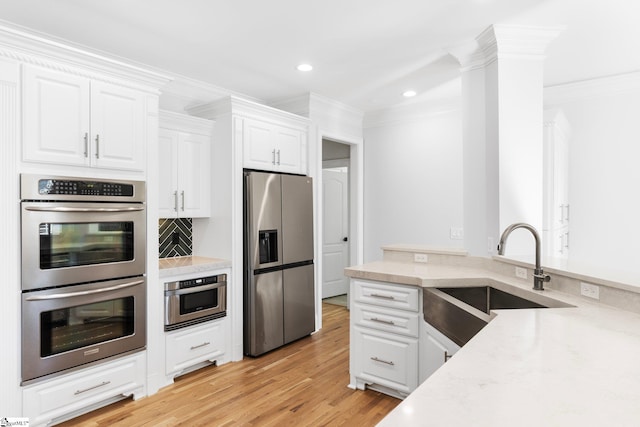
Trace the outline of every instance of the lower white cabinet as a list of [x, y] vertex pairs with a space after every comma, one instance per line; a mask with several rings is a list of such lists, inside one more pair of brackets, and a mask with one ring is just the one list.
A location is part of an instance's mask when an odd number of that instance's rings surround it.
[[351, 279], [350, 324], [350, 387], [360, 389], [370, 388], [403, 399], [461, 348], [424, 320], [421, 287], [357, 279]]
[[420, 346], [419, 351], [420, 355], [419, 368], [419, 384], [425, 380], [452, 357], [460, 348], [460, 347], [435, 328], [422, 319], [420, 323]]
[[[352, 336], [352, 348], [358, 349], [351, 354], [353, 362], [351, 374], [354, 378], [356, 388], [363, 389], [367, 386], [395, 395], [392, 391], [396, 392], [403, 398], [418, 386], [418, 339], [395, 334], [391, 334], [356, 326]], [[386, 389], [380, 389], [380, 385]]]
[[360, 389], [371, 388], [399, 398], [404, 398], [418, 386], [418, 355], [419, 319], [421, 303], [419, 288], [380, 282], [352, 279], [351, 283], [350, 352], [350, 387]]
[[198, 367], [204, 362], [215, 362], [219, 365], [228, 361], [227, 343], [228, 339], [228, 319], [224, 318], [170, 332], [165, 334], [166, 354], [166, 374], [170, 377], [175, 377]]
[[56, 422], [68, 419], [131, 395], [136, 399], [146, 395], [145, 381], [146, 377], [146, 355], [144, 351], [134, 355], [128, 356], [109, 362], [61, 376], [35, 384], [23, 387], [23, 416], [29, 418], [30, 426], [49, 425]]

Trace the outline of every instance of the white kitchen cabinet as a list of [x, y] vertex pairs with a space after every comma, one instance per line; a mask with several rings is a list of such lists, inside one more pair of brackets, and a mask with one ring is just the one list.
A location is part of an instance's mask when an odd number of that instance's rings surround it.
[[228, 318], [223, 318], [169, 332], [165, 333], [166, 363], [166, 375], [172, 378], [199, 366], [204, 362], [215, 362], [219, 365], [228, 361], [229, 356], [228, 347]]
[[271, 107], [232, 96], [213, 103], [189, 109], [189, 113], [199, 117], [216, 120], [216, 143], [231, 149], [228, 154], [239, 160], [242, 159], [242, 168], [308, 175], [308, 157], [309, 119]]
[[212, 162], [211, 149], [211, 134], [213, 130], [213, 121], [162, 111], [160, 115], [160, 127], [158, 140], [159, 160], [159, 218], [166, 218], [184, 217], [188, 218], [207, 217], [211, 216], [211, 194], [212, 190], [211, 173]]
[[145, 381], [146, 377], [146, 359], [144, 351], [136, 354], [64, 375], [32, 385], [23, 387], [23, 416], [29, 418], [30, 426], [47, 425], [79, 415], [84, 412], [113, 402], [126, 396], [132, 395], [136, 399], [146, 395]]
[[570, 232], [569, 228], [570, 216], [569, 188], [568, 184], [569, 176], [569, 143], [571, 135], [571, 128], [569, 123], [562, 111], [557, 109], [544, 111], [544, 183], [543, 224], [543, 237], [545, 256], [564, 258], [568, 257]]
[[460, 347], [439, 331], [421, 318], [420, 324], [419, 355], [420, 353], [419, 368], [419, 384], [425, 380], [452, 357], [460, 348]]
[[145, 128], [146, 124], [145, 99], [142, 92], [113, 84], [30, 65], [23, 65], [23, 160], [29, 162], [141, 171], [145, 170], [146, 162]]
[[356, 279], [351, 279], [351, 299], [350, 334], [350, 387], [360, 389], [371, 388], [403, 399], [418, 386], [418, 358], [419, 352], [420, 292], [416, 287]]
[[301, 130], [266, 121], [246, 118], [244, 122], [243, 133], [243, 155], [245, 168], [295, 173], [302, 174], [306, 173], [306, 145], [307, 133]]

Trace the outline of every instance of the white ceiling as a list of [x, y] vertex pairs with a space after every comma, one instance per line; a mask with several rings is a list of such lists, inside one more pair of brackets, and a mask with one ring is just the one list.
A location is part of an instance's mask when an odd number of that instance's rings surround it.
[[[457, 62], [447, 53], [448, 47], [473, 39], [489, 25], [498, 23], [549, 26], [566, 25], [566, 30], [548, 47], [544, 84], [549, 85], [640, 70], [640, 2], [632, 0], [250, 0], [15, 0], [0, 2], [1, 19], [178, 75], [198, 80], [267, 102], [271, 102], [313, 92], [366, 111], [446, 96], [459, 85], [451, 84], [459, 75]], [[302, 73], [294, 68], [300, 62], [313, 63], [314, 71]], [[400, 94], [410, 88], [420, 93], [408, 102]]]

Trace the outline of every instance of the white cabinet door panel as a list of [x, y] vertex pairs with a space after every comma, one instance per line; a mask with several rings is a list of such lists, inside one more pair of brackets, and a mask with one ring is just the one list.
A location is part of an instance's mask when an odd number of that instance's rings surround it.
[[178, 172], [176, 159], [178, 155], [178, 133], [164, 129], [159, 129], [158, 142], [159, 176], [159, 197], [158, 201], [160, 218], [171, 218], [176, 216], [178, 207], [177, 202]]
[[356, 375], [364, 380], [369, 381], [404, 392], [410, 393], [417, 387], [418, 371], [418, 339], [404, 338], [388, 334], [370, 331], [366, 329], [356, 328], [355, 339], [355, 345], [361, 348], [362, 354], [359, 362], [361, 366]]
[[104, 168], [139, 170], [145, 170], [145, 136], [143, 127], [145, 123], [144, 116], [144, 100], [139, 92], [125, 88], [101, 82], [93, 82], [91, 86], [91, 113], [93, 161], [96, 166]]
[[178, 163], [179, 217], [203, 217], [210, 216], [211, 206], [211, 197], [209, 193], [212, 187], [210, 169], [211, 169], [210, 138], [201, 135], [180, 133], [178, 151]]
[[90, 83], [88, 79], [25, 65], [23, 75], [23, 160], [30, 161], [84, 166], [89, 164], [88, 149], [90, 127], [89, 106]]

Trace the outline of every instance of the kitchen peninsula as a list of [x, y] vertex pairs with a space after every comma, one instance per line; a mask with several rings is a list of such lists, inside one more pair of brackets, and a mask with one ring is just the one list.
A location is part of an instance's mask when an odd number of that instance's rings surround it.
[[[636, 355], [640, 353], [640, 338], [639, 289], [634, 293], [631, 285], [607, 283], [607, 287], [593, 277], [591, 283], [600, 283], [601, 296], [607, 292], [627, 294], [622, 307], [606, 305], [580, 295], [580, 281], [553, 269], [546, 269], [552, 278], [542, 295], [573, 307], [559, 308], [504, 310], [494, 311], [495, 317], [445, 364], [420, 385], [378, 425], [480, 426], [601, 425], [635, 425], [640, 417], [640, 411], [635, 398], [640, 392], [640, 368]], [[502, 283], [520, 291], [533, 293], [530, 280], [515, 278], [512, 264], [498, 257], [493, 259], [468, 257], [464, 251], [441, 251], [403, 245], [384, 247], [384, 260], [345, 269], [352, 282], [358, 281], [416, 287], [422, 292], [426, 288], [449, 286], [470, 286], [484, 280]], [[413, 262], [415, 253], [424, 254], [427, 264]], [[352, 295], [351, 304], [353, 312], [356, 297]]]

